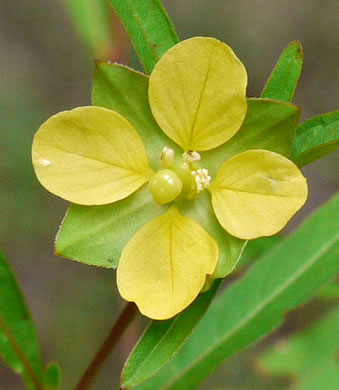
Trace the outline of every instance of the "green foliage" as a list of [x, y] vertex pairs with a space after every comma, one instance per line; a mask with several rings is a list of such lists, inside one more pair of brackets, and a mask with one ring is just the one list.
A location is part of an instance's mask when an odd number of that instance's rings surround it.
[[177, 154], [182, 153], [180, 148], [164, 134], [154, 119], [149, 105], [148, 96], [148, 86], [149, 78], [141, 73], [135, 71], [125, 66], [117, 65], [104, 62], [96, 62], [96, 70], [93, 82], [92, 97], [92, 104], [113, 110], [119, 113], [133, 125], [142, 139], [146, 149], [151, 166], [155, 170], [159, 169], [159, 155], [164, 145], [174, 149]]
[[292, 104], [271, 100], [270, 99], [248, 99], [248, 108], [246, 118], [239, 131], [227, 142], [219, 147], [208, 152], [201, 152], [202, 159], [212, 175], [215, 175], [219, 167], [215, 166], [215, 161], [224, 161], [237, 154], [249, 149], [266, 149], [283, 155], [287, 157], [290, 155], [293, 141], [300, 114], [300, 109]]
[[0, 356], [9, 366], [14, 372], [21, 376], [28, 389], [33, 390], [41, 390], [42, 375], [42, 365], [35, 331], [31, 317], [15, 278], [4, 255], [0, 249]]
[[[138, 390], [155, 389], [193, 389], [198, 384], [225, 359], [274, 329], [281, 323], [285, 312], [292, 309], [312, 296], [320, 286], [335, 274], [338, 268], [339, 226], [339, 196], [338, 195], [308, 218], [298, 230], [265, 255], [262, 260], [255, 264], [241, 280], [230, 287], [218, 298], [192, 334], [190, 338], [176, 356], [151, 379], [143, 385], [137, 386]], [[311, 235], [313, 240], [308, 240]]]
[[155, 64], [166, 51], [178, 42], [178, 38], [169, 18], [164, 8], [159, 0], [106, 0], [112, 6], [124, 25], [135, 48], [140, 60], [143, 65], [146, 72], [150, 74]]
[[291, 158], [300, 168], [312, 162], [337, 149], [339, 145], [339, 111], [335, 111], [335, 112], [319, 115], [312, 118], [302, 124], [298, 127], [292, 151]]
[[155, 373], [177, 352], [203, 316], [206, 312], [222, 281], [217, 279], [209, 291], [200, 295], [189, 307], [173, 319], [162, 321], [152, 321], [134, 348], [125, 364], [122, 374], [121, 383], [121, 388], [128, 388], [133, 387], [143, 382]]
[[165, 206], [157, 207], [146, 185], [125, 199], [108, 205], [100, 206], [90, 206], [72, 205], [68, 211], [58, 234], [56, 242], [56, 253], [61, 256], [88, 264], [110, 268], [116, 268], [122, 250], [132, 236], [147, 222], [151, 219], [160, 215], [168, 208]]
[[[211, 202], [210, 195], [206, 192], [199, 195], [199, 202], [194, 202], [191, 204], [187, 204], [187, 202], [178, 202], [178, 206], [183, 215], [187, 216], [198, 222], [200, 226], [216, 240], [219, 248], [219, 256], [217, 266], [213, 274], [213, 278], [222, 278], [229, 274], [236, 266], [240, 259], [247, 242], [247, 241], [234, 237], [223, 229], [216, 217]], [[208, 284], [213, 280], [207, 280]]]
[[267, 351], [259, 360], [260, 366], [266, 374], [275, 375], [292, 375], [297, 383], [296, 389], [308, 389], [331, 390], [336, 387], [335, 383], [339, 383], [339, 368], [336, 359], [336, 355], [339, 342], [339, 334], [338, 330], [339, 322], [339, 309], [332, 311], [320, 319], [316, 324], [302, 332], [286, 340], [281, 340], [272, 348]]
[[94, 1], [90, 0], [65, 0], [65, 3], [69, 11], [77, 31], [83, 41], [93, 53], [94, 56], [104, 56], [111, 52], [112, 48], [112, 28], [110, 20], [109, 9], [105, 1], [106, 0], [98, 0]]
[[266, 84], [262, 93], [262, 98], [267, 98], [290, 102], [292, 101], [299, 78], [301, 73], [303, 61], [303, 53], [301, 45], [299, 41], [295, 41], [290, 43], [282, 53]]
[[60, 384], [61, 380], [61, 369], [58, 363], [54, 362], [50, 362], [46, 368], [46, 369], [44, 373], [44, 386], [45, 390], [55, 390], [59, 389]]

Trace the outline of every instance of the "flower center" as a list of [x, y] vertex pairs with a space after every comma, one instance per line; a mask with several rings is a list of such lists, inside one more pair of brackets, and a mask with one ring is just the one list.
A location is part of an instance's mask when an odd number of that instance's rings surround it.
[[176, 199], [186, 199], [191, 200], [197, 195], [209, 186], [211, 178], [208, 174], [208, 169], [197, 167], [194, 164], [201, 160], [200, 154], [192, 150], [186, 151], [183, 155], [182, 160], [176, 161], [173, 149], [166, 147], [164, 147], [160, 156], [160, 164], [164, 169], [159, 170], [151, 179], [149, 183], [149, 189], [153, 198], [157, 203], [164, 204], [168, 203]]

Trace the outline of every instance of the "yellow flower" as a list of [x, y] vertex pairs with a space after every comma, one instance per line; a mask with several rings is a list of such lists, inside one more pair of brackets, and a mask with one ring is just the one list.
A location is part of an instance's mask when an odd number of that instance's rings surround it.
[[161, 168], [156, 173], [151, 169], [143, 143], [133, 126], [118, 113], [101, 107], [83, 107], [57, 114], [43, 124], [35, 136], [33, 144], [33, 162], [36, 174], [41, 184], [51, 192], [71, 202], [83, 205], [103, 205], [124, 199], [148, 182], [148, 188], [156, 203], [170, 205], [165, 213], [147, 223], [131, 238], [122, 252], [117, 271], [117, 280], [119, 291], [123, 298], [136, 303], [143, 314], [154, 319], [167, 319], [177, 314], [190, 304], [200, 292], [208, 276], [215, 272], [219, 256], [219, 249], [215, 239], [193, 219], [180, 213], [178, 205], [182, 204], [189, 209], [194, 207], [202, 193], [210, 192], [214, 212], [221, 226], [232, 235], [245, 240], [276, 234], [302, 206], [307, 198], [307, 186], [305, 178], [294, 164], [282, 155], [266, 150], [248, 150], [232, 157], [221, 165], [214, 178], [204, 164], [204, 157], [235, 135], [245, 118], [247, 107], [245, 96], [247, 81], [246, 69], [229, 47], [216, 39], [197, 37], [179, 43], [164, 54], [154, 68], [149, 81], [149, 101], [153, 116], [165, 134], [182, 148], [183, 154], [179, 156], [165, 144], [159, 154]]

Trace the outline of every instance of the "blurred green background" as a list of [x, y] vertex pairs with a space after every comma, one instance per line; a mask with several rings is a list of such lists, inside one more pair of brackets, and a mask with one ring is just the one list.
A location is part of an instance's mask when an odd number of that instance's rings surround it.
[[[111, 271], [87, 266], [53, 256], [53, 243], [55, 234], [67, 208], [67, 203], [46, 192], [38, 183], [33, 173], [30, 157], [30, 148], [34, 132], [49, 116], [62, 110], [90, 104], [91, 82], [94, 66], [93, 59], [108, 59], [140, 67], [119, 21], [112, 14], [112, 43], [91, 49], [82, 38], [81, 32], [73, 22], [68, 8], [63, 0], [0, 0], [0, 145], [1, 149], [0, 184], [0, 203], [1, 207], [0, 242], [18, 278], [35, 321], [45, 363], [53, 358], [61, 363], [63, 374], [63, 390], [71, 389], [110, 329], [124, 303], [118, 296], [115, 285], [115, 274]], [[181, 39], [197, 35], [217, 37], [230, 45], [245, 65], [249, 75], [248, 96], [258, 96], [282, 49], [291, 41], [299, 39], [304, 47], [304, 69], [294, 102], [303, 108], [302, 119], [337, 109], [338, 95], [338, 26], [339, 2], [335, 0], [168, 0], [163, 2], [176, 28]], [[323, 311], [324, 305], [315, 300], [300, 310], [291, 314], [283, 330], [257, 347], [241, 353], [229, 361], [207, 382], [201, 385], [200, 389], [228, 388], [247, 390], [288, 388], [287, 378], [271, 378], [255, 369], [255, 354], [276, 337], [305, 326]], [[338, 155], [333, 154], [303, 169], [310, 185], [310, 195], [306, 206], [286, 229], [294, 229], [304, 216], [330, 197], [339, 188], [335, 169], [338, 164]], [[112, 389], [116, 387], [123, 362], [146, 322], [141, 318], [129, 330], [116, 352], [109, 358], [92, 389]], [[24, 389], [21, 381], [0, 362], [0, 390]]]

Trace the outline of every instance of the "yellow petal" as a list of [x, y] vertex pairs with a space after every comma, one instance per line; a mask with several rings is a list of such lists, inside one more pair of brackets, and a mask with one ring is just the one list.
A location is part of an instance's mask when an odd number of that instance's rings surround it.
[[111, 203], [126, 197], [135, 191], [142, 185], [149, 180], [153, 173], [149, 166], [146, 153], [142, 142], [136, 131], [125, 118], [116, 112], [100, 107], [81, 107], [54, 115], [41, 126], [34, 138], [32, 150], [32, 156], [35, 172], [42, 185], [51, 192], [71, 202], [86, 205], [97, 205]]
[[216, 216], [223, 228], [233, 235], [243, 239], [252, 239], [264, 236], [270, 236], [280, 231], [294, 214], [303, 206], [307, 198], [307, 185], [306, 180], [296, 165], [281, 155], [273, 152], [262, 150], [249, 150], [233, 157], [222, 165], [215, 180], [211, 184], [209, 189], [212, 194], [212, 203]]
[[245, 96], [247, 81], [247, 76], [245, 68], [229, 46], [213, 38], [196, 37], [181, 42], [166, 52], [156, 65], [150, 77], [149, 90], [150, 105], [154, 116], [159, 125], [168, 136], [185, 150], [205, 151], [214, 148], [224, 143], [236, 133], [244, 120], [247, 108]]
[[165, 214], [152, 220], [135, 234], [124, 249], [119, 262], [117, 274], [117, 281], [119, 292], [124, 299], [135, 302], [143, 314], [153, 319], [169, 319], [187, 307], [200, 292], [205, 282], [207, 274], [212, 274], [216, 266], [218, 255], [218, 246], [212, 237], [208, 234], [193, 220], [180, 214], [176, 206], [172, 206]]

